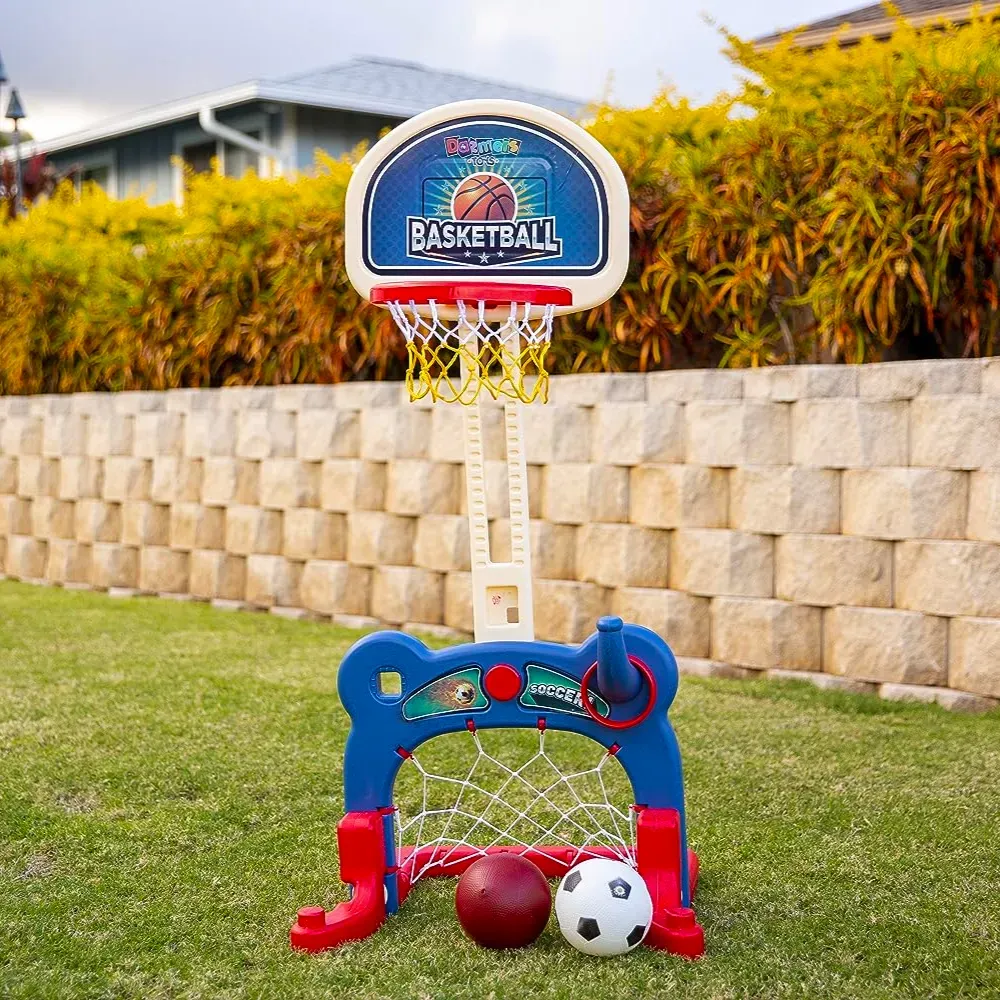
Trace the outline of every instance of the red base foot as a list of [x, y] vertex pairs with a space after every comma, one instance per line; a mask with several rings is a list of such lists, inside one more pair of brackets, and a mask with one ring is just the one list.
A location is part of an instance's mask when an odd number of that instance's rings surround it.
[[290, 942], [294, 948], [315, 952], [338, 946], [348, 941], [364, 939], [376, 932], [386, 918], [384, 887], [385, 857], [383, 819], [379, 811], [347, 813], [338, 826], [338, 840], [341, 862], [341, 879], [353, 886], [352, 899], [327, 912], [320, 906], [304, 907], [298, 911], [298, 918], [290, 932]]
[[[700, 957], [704, 952], [704, 930], [697, 922], [693, 909], [682, 905], [680, 816], [673, 809], [639, 809], [636, 828], [636, 841], [638, 869], [649, 889], [654, 908], [653, 922], [643, 944], [691, 959]], [[696, 889], [699, 870], [698, 860], [693, 851], [688, 851], [688, 881], [692, 899]]]

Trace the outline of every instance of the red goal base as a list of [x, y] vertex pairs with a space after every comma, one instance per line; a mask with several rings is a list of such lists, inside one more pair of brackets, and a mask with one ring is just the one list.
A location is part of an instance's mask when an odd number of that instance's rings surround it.
[[[422, 872], [422, 877], [457, 876], [484, 853], [474, 848], [402, 848], [399, 867], [387, 869], [385, 853], [385, 818], [393, 810], [347, 813], [338, 825], [341, 880], [353, 886], [352, 898], [327, 912], [320, 905], [301, 908], [289, 935], [292, 947], [314, 953], [373, 935], [387, 918], [385, 877], [396, 874], [399, 904], [403, 903], [411, 888], [410, 875], [402, 866], [414, 867]], [[704, 934], [692, 908], [682, 905], [680, 820], [676, 810], [637, 807], [636, 840], [637, 867], [649, 889], [654, 908], [653, 922], [643, 944], [694, 960], [704, 954]], [[559, 846], [515, 847], [487, 847], [486, 853], [520, 853], [536, 864], [548, 878], [561, 878], [581, 855], [576, 848]], [[697, 885], [699, 867], [696, 853], [688, 850], [688, 870], [692, 899]], [[619, 857], [609, 848], [587, 847], [586, 856]]]

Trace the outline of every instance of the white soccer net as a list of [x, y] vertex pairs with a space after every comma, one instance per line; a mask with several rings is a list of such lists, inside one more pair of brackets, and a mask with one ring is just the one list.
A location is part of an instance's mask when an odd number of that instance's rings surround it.
[[[635, 825], [628, 779], [614, 755], [581, 736], [537, 730], [498, 730], [486, 734], [498, 744], [491, 753], [479, 732], [436, 739], [404, 761], [393, 794], [396, 801], [397, 858], [405, 846], [415, 848], [399, 865], [413, 884], [428, 873], [443, 874], [467, 861], [469, 855], [485, 855], [489, 847], [510, 846], [521, 849], [532, 860], [546, 854], [567, 867], [583, 857], [611, 856], [635, 866]], [[577, 762], [599, 751], [597, 764], [581, 768]], [[455, 740], [466, 744], [456, 752]]]

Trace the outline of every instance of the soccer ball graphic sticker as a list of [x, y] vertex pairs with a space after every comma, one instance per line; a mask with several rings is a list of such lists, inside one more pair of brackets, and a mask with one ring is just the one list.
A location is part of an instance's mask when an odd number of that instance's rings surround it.
[[563, 879], [555, 896], [555, 910], [561, 933], [572, 946], [586, 954], [600, 956], [620, 955], [629, 952], [642, 941], [648, 931], [653, 915], [652, 901], [642, 877], [627, 864], [615, 860], [594, 858], [575, 866]]

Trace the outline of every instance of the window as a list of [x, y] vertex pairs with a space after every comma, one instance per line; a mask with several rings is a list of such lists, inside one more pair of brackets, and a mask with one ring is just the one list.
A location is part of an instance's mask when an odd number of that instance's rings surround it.
[[209, 173], [212, 168], [212, 161], [218, 154], [217, 141], [212, 140], [183, 147], [182, 156], [185, 163], [196, 173]]
[[118, 196], [117, 185], [116, 158], [114, 151], [108, 151], [101, 153], [85, 155], [79, 160], [79, 168], [75, 171], [74, 182], [78, 193], [82, 190], [84, 185], [90, 183], [95, 184], [113, 199]]

